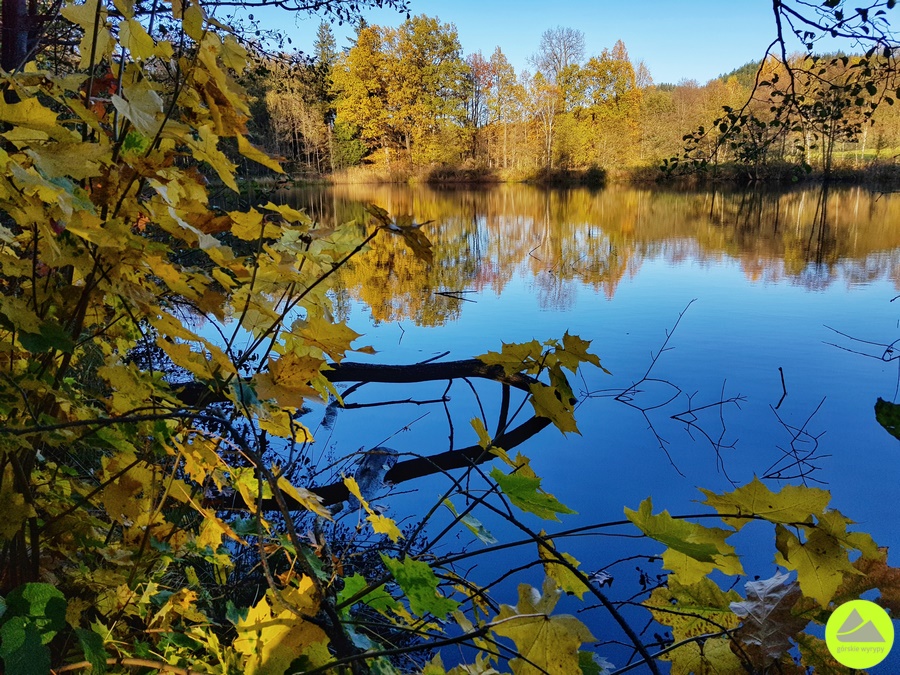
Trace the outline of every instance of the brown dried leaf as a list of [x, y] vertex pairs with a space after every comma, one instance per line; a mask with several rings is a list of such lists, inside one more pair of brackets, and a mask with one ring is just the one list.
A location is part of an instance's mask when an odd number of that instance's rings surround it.
[[742, 625], [734, 635], [741, 648], [741, 653], [747, 657], [756, 668], [765, 669], [793, 647], [791, 640], [810, 623], [808, 618], [795, 615], [792, 610], [802, 596], [796, 581], [788, 581], [789, 574], [776, 574], [769, 579], [745, 583], [747, 600], [730, 603], [731, 610], [742, 619]]
[[880, 557], [873, 559], [861, 557], [852, 563], [853, 567], [860, 571], [863, 575], [845, 575], [844, 580], [836, 594], [836, 599], [845, 600], [857, 599], [865, 592], [877, 588], [881, 594], [877, 604], [891, 611], [893, 616], [900, 616], [900, 568], [892, 567], [887, 564], [888, 547], [879, 547]]

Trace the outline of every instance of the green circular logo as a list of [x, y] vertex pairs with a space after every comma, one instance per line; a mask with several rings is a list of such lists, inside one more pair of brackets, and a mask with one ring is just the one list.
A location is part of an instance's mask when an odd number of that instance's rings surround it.
[[875, 603], [864, 600], [855, 600], [843, 604], [836, 608], [827, 622], [825, 634], [827, 647], [834, 658], [841, 664], [854, 669], [870, 668], [884, 660], [890, 651], [894, 640], [894, 629], [892, 621], [887, 612]]

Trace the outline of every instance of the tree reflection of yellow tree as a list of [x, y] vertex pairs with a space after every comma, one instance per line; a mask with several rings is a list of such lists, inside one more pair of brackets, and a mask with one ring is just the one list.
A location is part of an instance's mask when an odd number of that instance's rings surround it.
[[572, 308], [579, 286], [612, 299], [622, 281], [636, 274], [645, 260], [659, 258], [675, 265], [688, 259], [710, 264], [727, 256], [737, 261], [749, 281], [767, 283], [790, 282], [813, 290], [826, 287], [841, 279], [850, 284], [889, 278], [900, 286], [900, 234], [892, 224], [900, 220], [900, 199], [875, 195], [860, 188], [778, 193], [759, 191], [680, 193], [613, 187], [600, 192], [584, 190], [549, 191], [527, 186], [502, 186], [480, 191], [387, 185], [377, 186], [343, 185], [324, 193], [287, 195], [310, 208], [317, 220], [342, 222], [363, 216], [365, 203], [384, 203], [394, 213], [415, 215], [417, 221], [433, 220], [427, 231], [435, 245], [435, 260], [430, 266], [395, 248], [377, 243], [370, 255], [352, 261], [342, 279], [341, 303], [353, 298], [368, 303], [375, 321], [411, 320], [420, 325], [439, 325], [457, 318], [467, 291], [501, 293], [516, 275], [528, 276], [542, 309]]

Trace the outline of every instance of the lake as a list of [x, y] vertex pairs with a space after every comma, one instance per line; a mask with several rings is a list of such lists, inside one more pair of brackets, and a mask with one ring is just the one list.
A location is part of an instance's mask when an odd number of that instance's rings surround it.
[[[612, 376], [590, 366], [571, 382], [580, 400], [576, 413], [580, 436], [546, 429], [517, 449], [528, 455], [545, 488], [579, 514], [557, 523], [524, 519], [531, 527], [551, 530], [622, 519], [623, 510], [653, 495], [654, 509], [680, 513], [704, 512], [697, 487], [726, 492], [759, 476], [778, 484], [806, 482], [832, 491], [832, 506], [857, 521], [881, 545], [900, 550], [900, 446], [874, 419], [876, 399], [898, 400], [899, 361], [883, 356], [900, 332], [900, 232], [900, 196], [874, 193], [858, 187], [821, 190], [679, 192], [614, 186], [600, 191], [543, 189], [515, 184], [480, 190], [399, 186], [337, 186], [280, 193], [279, 197], [327, 224], [365, 217], [364, 204], [375, 203], [395, 215], [413, 214], [435, 246], [432, 266], [415, 259], [399, 240], [385, 236], [344, 271], [335, 294], [336, 310], [380, 353], [352, 358], [385, 363], [414, 363], [446, 353], [445, 359], [461, 359], [500, 349], [501, 343], [561, 338], [566, 331], [588, 340]], [[468, 421], [483, 408], [488, 419], [496, 418], [500, 387], [456, 382], [448, 393], [452, 433], [443, 404], [401, 404], [342, 411], [335, 427], [316, 430], [324, 465], [334, 474], [347, 451], [386, 445], [402, 453], [431, 454], [477, 442]], [[662, 551], [661, 544], [595, 535], [556, 542], [591, 571], [605, 568], [616, 578], [609, 595], [619, 601], [641, 592], [639, 570], [658, 575], [660, 564], [630, 557]], [[397, 486], [395, 495], [382, 500], [393, 516], [408, 523], [423, 515], [450, 484], [443, 477]], [[737, 541], [748, 575], [769, 578], [775, 572], [772, 528], [762, 525]], [[603, 645], [596, 650], [621, 667], [631, 654], [602, 609], [582, 616]], [[446, 383], [409, 386], [366, 386], [352, 400], [440, 399]], [[515, 581], [540, 585], [541, 570], [532, 568], [493, 589], [497, 600], [515, 605]], [[480, 579], [490, 579], [513, 565], [508, 554], [478, 559]], [[440, 544], [443, 552], [480, 546], [463, 528]], [[482, 518], [499, 540], [513, 535], [496, 518]], [[647, 615], [626, 606], [625, 612], [643, 627]], [[523, 561], [534, 557], [533, 546], [516, 554]]]

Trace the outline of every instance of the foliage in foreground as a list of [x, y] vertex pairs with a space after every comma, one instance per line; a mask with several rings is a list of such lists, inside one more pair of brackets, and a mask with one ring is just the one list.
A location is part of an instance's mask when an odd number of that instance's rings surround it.
[[[480, 442], [469, 456], [467, 481], [449, 476], [451, 487], [422, 523], [407, 532], [373, 506], [359, 481], [346, 477], [340, 486], [379, 538], [335, 548], [341, 532], [329, 524], [334, 517], [304, 469], [313, 438], [300, 419], [306, 400], [341, 399], [332, 379], [358, 335], [332, 318], [327, 281], [381, 231], [397, 235], [425, 261], [432, 253], [420, 225], [372, 207], [370, 226], [324, 227], [289, 207], [275, 205], [230, 211], [214, 208], [204, 171], [234, 190], [234, 152], [277, 170], [246, 138], [247, 102], [233, 79], [247, 61], [242, 46], [197, 4], [170, 6], [180, 32], [170, 40], [151, 38], [126, 1], [113, 13], [95, 0], [62, 9], [83, 32], [78, 70], [63, 76], [29, 67], [4, 79], [0, 245], [0, 514], [0, 657], [8, 673], [160, 671], [182, 673], [444, 672], [441, 648], [468, 644], [471, 664], [452, 668], [453, 673], [597, 673], [610, 668], [601, 653], [587, 648], [596, 638], [577, 617], [554, 612], [563, 592], [595, 601], [612, 615], [651, 671], [657, 655], [672, 661], [674, 672], [714, 672], [834, 670], [819, 642], [802, 630], [825, 619], [834, 603], [878, 587], [882, 603], [895, 612], [897, 572], [867, 535], [846, 531], [850, 521], [828, 507], [828, 492], [793, 486], [773, 494], [759, 482], [706, 500], [724, 526], [713, 528], [653, 511], [649, 500], [626, 515], [641, 532], [664, 543], [669, 583], [653, 590], [644, 604], [673, 635], [655, 655], [576, 560], [556, 547], [567, 534], [538, 532], [527, 524], [532, 517], [552, 521], [572, 511], [546, 491], [524, 455], [510, 456], [511, 388], [533, 409], [535, 424], [577, 433], [570, 376], [585, 364], [601, 366], [586, 340], [566, 334], [562, 339], [503, 346], [471, 368], [503, 385], [500, 423], [492, 437], [483, 418], [471, 423]], [[542, 588], [521, 584], [515, 604], [496, 604], [489, 592], [460, 574], [458, 563], [500, 547], [473, 514], [477, 510], [510, 523], [526, 536], [504, 545], [532, 548], [531, 566], [544, 567]], [[712, 582], [710, 574], [742, 575], [741, 559], [726, 539], [751, 520], [775, 523], [776, 563], [797, 575], [748, 584], [745, 598]], [[437, 543], [461, 525], [485, 544], [470, 553], [438, 554]], [[442, 503], [453, 515], [442, 534], [421, 535]], [[477, 464], [496, 456], [501, 465], [483, 473]]]

